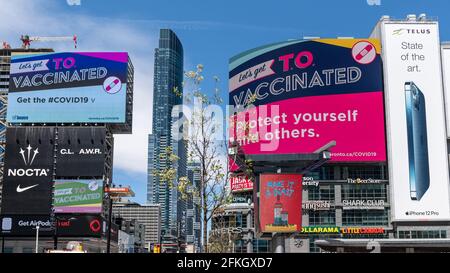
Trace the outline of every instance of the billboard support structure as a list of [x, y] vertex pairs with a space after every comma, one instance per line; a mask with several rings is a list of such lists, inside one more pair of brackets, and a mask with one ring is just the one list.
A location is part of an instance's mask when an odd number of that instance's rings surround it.
[[[272, 173], [284, 174], [288, 173], [292, 174], [293, 172], [301, 174], [319, 167], [328, 162], [331, 158], [330, 152], [326, 148], [319, 153], [305, 154], [277, 154], [255, 155], [243, 155], [246, 160], [252, 161], [254, 166], [253, 173], [255, 177], [254, 190], [254, 199], [256, 203], [256, 206], [259, 206], [259, 174]], [[285, 239], [286, 235], [282, 233], [276, 233], [269, 235], [274, 238], [273, 242], [276, 242], [275, 249], [276, 253], [284, 253], [285, 249]], [[255, 232], [261, 236], [268, 236], [259, 231], [259, 217], [255, 217]], [[257, 211], [258, 207], [255, 207], [255, 211]]]

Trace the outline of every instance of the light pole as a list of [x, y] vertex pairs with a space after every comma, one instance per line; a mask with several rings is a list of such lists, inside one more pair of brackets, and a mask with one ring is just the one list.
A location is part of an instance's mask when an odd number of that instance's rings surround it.
[[108, 217], [108, 222], [107, 239], [107, 253], [110, 253], [111, 241], [111, 233], [112, 217], [113, 201], [111, 195], [109, 195], [109, 200]]
[[39, 240], [39, 230], [40, 226], [38, 224], [36, 227], [36, 238], [35, 249], [35, 253], [38, 253], [38, 248], [39, 248], [38, 246], [39, 242], [38, 244]]

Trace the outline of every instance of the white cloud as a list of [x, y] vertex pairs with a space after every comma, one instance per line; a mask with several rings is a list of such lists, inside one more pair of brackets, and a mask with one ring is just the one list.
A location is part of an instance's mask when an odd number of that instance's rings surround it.
[[[108, 18], [90, 17], [78, 14], [76, 8], [63, 10], [60, 3], [54, 1], [30, 0], [0, 0], [0, 41], [7, 41], [14, 47], [20, 46], [19, 35], [24, 34], [46, 36], [63, 36], [76, 34], [78, 38], [78, 51], [128, 51], [135, 69], [134, 92], [133, 135], [115, 135], [114, 162], [114, 168], [132, 172], [147, 173], [147, 137], [151, 127], [153, 84], [153, 69], [154, 49], [157, 45], [157, 32], [149, 32], [138, 27], [136, 23], [119, 21]], [[57, 43], [36, 43], [31, 47], [51, 47], [58, 51], [75, 51], [72, 43]]]

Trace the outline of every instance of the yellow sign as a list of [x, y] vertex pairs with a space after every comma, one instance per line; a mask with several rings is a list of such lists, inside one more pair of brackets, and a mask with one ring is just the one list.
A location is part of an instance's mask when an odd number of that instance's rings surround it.
[[340, 228], [335, 226], [329, 227], [314, 226], [310, 226], [308, 227], [302, 227], [301, 232], [302, 233], [340, 233]]

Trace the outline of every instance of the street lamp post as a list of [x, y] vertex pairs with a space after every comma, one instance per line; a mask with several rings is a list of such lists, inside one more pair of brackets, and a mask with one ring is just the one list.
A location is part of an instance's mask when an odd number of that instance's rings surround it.
[[111, 231], [112, 219], [112, 215], [113, 201], [111, 195], [109, 195], [109, 205], [108, 222], [107, 239], [107, 253], [110, 253], [111, 243]]
[[54, 235], [54, 250], [57, 250], [58, 245], [57, 232], [58, 226], [58, 222], [59, 220], [57, 216], [55, 214], [54, 218], [55, 217]]
[[36, 238], [35, 249], [35, 253], [38, 253], [38, 250], [39, 246], [38, 248], [39, 236], [39, 230], [40, 226], [38, 224], [36, 227]]

